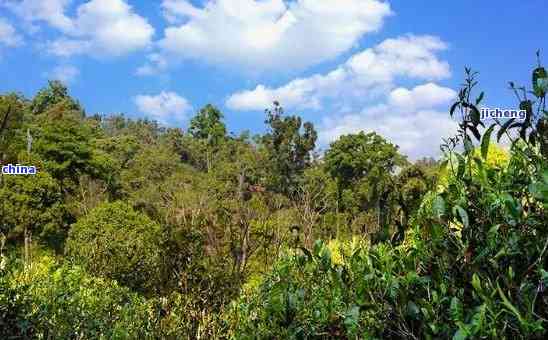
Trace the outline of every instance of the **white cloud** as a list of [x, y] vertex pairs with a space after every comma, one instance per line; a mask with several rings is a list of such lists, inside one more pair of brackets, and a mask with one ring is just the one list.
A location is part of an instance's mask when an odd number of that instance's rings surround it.
[[317, 75], [307, 78], [303, 78], [294, 80], [285, 85], [278, 88], [272, 88], [262, 85], [258, 85], [254, 90], [237, 92], [229, 97], [226, 104], [229, 108], [237, 110], [262, 110], [270, 106], [274, 100], [280, 101], [286, 108], [319, 109], [322, 107], [321, 101], [324, 97], [331, 96], [342, 89], [341, 87], [347, 79], [348, 74], [342, 69], [338, 69], [326, 75]]
[[389, 103], [394, 107], [399, 109], [412, 111], [413, 110], [435, 107], [447, 103], [456, 97], [456, 92], [451, 89], [443, 87], [433, 83], [429, 83], [420, 85], [410, 90], [402, 87], [395, 89], [389, 94]]
[[166, 59], [161, 54], [153, 53], [147, 56], [148, 62], [142, 66], [137, 69], [136, 74], [141, 76], [145, 76], [156, 75], [160, 73], [168, 67], [168, 63]]
[[18, 16], [23, 19], [26, 23], [31, 24], [38, 21], [43, 21], [55, 28], [62, 30], [71, 30], [73, 24], [71, 19], [65, 15], [66, 8], [72, 0], [4, 0], [1, 4], [13, 11]]
[[21, 36], [17, 33], [14, 27], [8, 22], [1, 18], [0, 19], [0, 45], [4, 45], [8, 47], [15, 47], [21, 44], [23, 40]]
[[74, 66], [70, 65], [59, 65], [46, 75], [49, 79], [54, 80], [58, 80], [66, 84], [70, 84], [74, 82], [80, 74], [79, 69]]
[[389, 4], [380, 0], [297, 0], [293, 1], [275, 0], [208, 0], [202, 8], [194, 7], [188, 0], [163, 0], [162, 7], [166, 18], [172, 25], [165, 29], [165, 36], [159, 43], [161, 50], [174, 58], [191, 58], [217, 64], [243, 67], [248, 70], [255, 71], [278, 69], [295, 69], [307, 67], [333, 58], [355, 46], [362, 35], [379, 30], [386, 18], [392, 13]]
[[449, 116], [447, 108], [457, 95], [454, 90], [431, 83], [427, 83], [408, 89], [402, 87], [395, 89], [388, 94], [385, 101], [380, 104], [368, 106], [359, 113], [340, 115], [335, 118], [329, 117], [324, 119], [320, 128], [320, 141], [325, 144], [334, 141], [341, 135], [363, 131], [369, 132], [374, 131], [387, 138], [394, 143], [400, 146], [401, 151], [412, 159], [416, 159], [425, 156], [436, 156], [440, 153], [439, 146], [442, 141], [442, 137], [448, 137], [456, 134], [457, 124]]
[[376, 107], [369, 108], [358, 114], [349, 114], [334, 118], [326, 118], [322, 123], [319, 134], [320, 142], [325, 145], [335, 140], [342, 135], [353, 133], [374, 131], [400, 147], [400, 151], [413, 160], [428, 156], [434, 157], [439, 156], [440, 152], [439, 146], [442, 142], [442, 138], [452, 136], [456, 133], [457, 123], [449, 118], [447, 111], [435, 110], [420, 110], [403, 114], [394, 113], [393, 108], [388, 105], [381, 105]]
[[139, 111], [164, 124], [171, 122], [180, 122], [186, 119], [186, 115], [192, 108], [188, 100], [173, 92], [167, 92], [163, 91], [157, 95], [139, 95], [134, 97], [134, 101]]
[[202, 15], [203, 11], [195, 7], [187, 1], [175, 0], [164, 0], [161, 5], [163, 12], [164, 16], [168, 22], [173, 24], [180, 23], [186, 17], [196, 17]]
[[[274, 88], [259, 84], [254, 90], [240, 91], [230, 96], [226, 102], [227, 107], [236, 110], [262, 110], [270, 106], [274, 100], [280, 101], [284, 107], [327, 112], [318, 127], [320, 145], [325, 146], [343, 134], [375, 131], [400, 146], [402, 152], [414, 159], [424, 156], [436, 156], [439, 152], [440, 138], [452, 135], [456, 130], [456, 125], [444, 111], [457, 94], [454, 90], [439, 85], [434, 82], [451, 76], [448, 63], [438, 58], [437, 53], [447, 48], [446, 44], [437, 37], [409, 35], [386, 40], [378, 45], [353, 55], [343, 64], [324, 74], [317, 74], [307, 78], [296, 79], [282, 86]], [[410, 88], [399, 85], [400, 81], [420, 83]]]
[[78, 54], [90, 54], [98, 56], [121, 56], [148, 47], [154, 34], [154, 29], [146, 19], [135, 13], [132, 7], [124, 0], [91, 0], [77, 7], [75, 17], [68, 17], [65, 13], [71, 0], [29, 0], [19, 1], [9, 0], [4, 4], [25, 21], [31, 23], [43, 21], [62, 32], [63, 36], [46, 44], [50, 53], [60, 56], [68, 56]]
[[54, 41], [49, 42], [47, 45], [48, 52], [57, 56], [64, 57], [68, 57], [79, 54], [84, 54], [88, 52], [93, 50], [93, 44], [91, 41], [66, 38], [62, 37]]
[[[280, 101], [285, 107], [321, 109], [323, 100], [343, 97], [347, 100], [368, 100], [391, 89], [394, 82], [403, 77], [407, 78], [429, 80], [438, 80], [450, 76], [449, 64], [438, 59], [434, 52], [444, 50], [447, 46], [439, 38], [431, 36], [419, 36], [409, 35], [393, 39], [389, 39], [374, 47], [367, 49], [352, 56], [347, 62], [326, 74], [319, 74], [306, 78], [297, 79], [277, 88], [273, 88], [263, 85], [258, 85], [255, 89], [241, 91], [231, 95], [225, 104], [230, 108], [236, 110], [262, 110], [267, 107], [275, 100]], [[397, 96], [403, 96], [400, 90], [394, 94], [394, 100], [398, 100]], [[414, 91], [427, 91], [432, 90], [419, 88]], [[443, 96], [448, 93], [436, 93]]]

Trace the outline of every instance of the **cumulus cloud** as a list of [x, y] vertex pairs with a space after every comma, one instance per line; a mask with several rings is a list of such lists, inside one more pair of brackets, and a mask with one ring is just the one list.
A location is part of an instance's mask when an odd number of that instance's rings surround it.
[[331, 118], [324, 121], [320, 131], [320, 141], [326, 144], [335, 140], [342, 135], [363, 131], [368, 132], [376, 132], [400, 147], [400, 151], [413, 161], [422, 157], [437, 157], [440, 153], [439, 146], [442, 142], [442, 138], [454, 135], [457, 129], [457, 124], [449, 118], [447, 112], [431, 110], [423, 110], [412, 113], [404, 117], [392, 115], [387, 107], [383, 114], [372, 114], [367, 111], [357, 114], [345, 115], [336, 119]]
[[[439, 60], [435, 53], [442, 50], [446, 49], [446, 44], [438, 38], [433, 36], [419, 36], [409, 35], [393, 39], [389, 39], [372, 48], [367, 49], [350, 57], [347, 62], [326, 74], [317, 74], [307, 78], [296, 79], [278, 88], [271, 88], [261, 84], [254, 89], [241, 91], [233, 94], [228, 98], [226, 105], [230, 108], [236, 110], [261, 110], [268, 106], [275, 100], [280, 101], [284, 106], [305, 109], [319, 109], [323, 107], [321, 103], [326, 99], [344, 96], [347, 100], [351, 99], [366, 100], [390, 90], [398, 78], [407, 78], [427, 80], [438, 80], [450, 76], [449, 63]], [[399, 91], [394, 93], [394, 101], [404, 101], [403, 96], [413, 96]], [[428, 91], [428, 89], [419, 88], [415, 91]], [[434, 94], [447, 95], [439, 92]]]
[[159, 43], [161, 50], [175, 58], [191, 58], [205, 61], [209, 63], [244, 67], [249, 70], [258, 71], [281, 68], [286, 69], [291, 68], [296, 69], [310, 66], [335, 57], [353, 47], [364, 34], [377, 31], [392, 12], [388, 3], [380, 0], [297, 0], [293, 1], [275, 0], [209, 0], [201, 7], [196, 7], [186, 0], [163, 0], [162, 5], [164, 16], [171, 25], [165, 29], [164, 37]]
[[434, 107], [448, 103], [456, 97], [456, 92], [450, 88], [442, 87], [434, 83], [429, 83], [417, 86], [410, 90], [402, 87], [392, 90], [389, 95], [389, 103], [393, 107], [404, 110], [414, 110]]
[[42, 21], [47, 23], [53, 27], [62, 30], [68, 30], [72, 29], [73, 23], [71, 19], [65, 15], [66, 8], [72, 0], [5, 0], [0, 3], [11, 10], [28, 24], [32, 24], [35, 22]]
[[8, 22], [1, 18], [0, 19], [0, 46], [3, 45], [9, 47], [15, 47], [21, 44], [23, 40], [21, 36], [17, 33], [14, 27]]
[[136, 14], [131, 6], [124, 0], [91, 0], [77, 7], [75, 17], [68, 17], [65, 13], [70, 2], [69, 0], [28, 0], [20, 1], [8, 0], [6, 6], [24, 20], [30, 23], [37, 22], [45, 22], [63, 33], [62, 37], [47, 43], [48, 51], [52, 54], [65, 57], [77, 54], [90, 54], [100, 56], [121, 56], [148, 47], [154, 34], [154, 29], [146, 19]]
[[[369, 132], [375, 131], [399, 146], [401, 151], [412, 159], [428, 156], [435, 157], [440, 153], [439, 146], [442, 142], [442, 138], [454, 135], [457, 130], [457, 123], [449, 117], [446, 108], [457, 95], [456, 91], [433, 84], [424, 84], [411, 89], [399, 88], [391, 92], [384, 103], [367, 107], [358, 113], [340, 115], [336, 117], [325, 117], [320, 125], [319, 139], [324, 146], [343, 135], [362, 131]], [[399, 101], [392, 100], [399, 97], [401, 93], [413, 94], [413, 98], [409, 100]]]
[[52, 80], [58, 80], [66, 84], [70, 84], [74, 82], [78, 77], [80, 73], [79, 69], [74, 66], [70, 65], [60, 65], [55, 67], [52, 71], [46, 74], [46, 78], [47, 77]]
[[[408, 35], [392, 39], [388, 39], [377, 45], [353, 55], [343, 64], [324, 74], [318, 74], [305, 78], [296, 79], [282, 86], [273, 88], [260, 84], [255, 89], [236, 92], [227, 99], [226, 106], [235, 110], [262, 110], [270, 106], [273, 101], [279, 101], [286, 108], [329, 112], [321, 121], [318, 127], [320, 144], [323, 148], [343, 134], [375, 131], [400, 146], [401, 150], [412, 159], [424, 156], [436, 156], [439, 152], [439, 146], [442, 137], [452, 135], [456, 130], [456, 125], [444, 111], [457, 94], [454, 90], [439, 85], [434, 82], [450, 76], [449, 64], [438, 57], [437, 53], [447, 48], [447, 44], [435, 36], [422, 36]], [[402, 81], [409, 83], [418, 83], [413, 87], [405, 87], [398, 84]]]
[[173, 92], [167, 92], [163, 91], [156, 95], [139, 95], [134, 98], [134, 102], [139, 110], [139, 111], [152, 118], [164, 124], [172, 122], [180, 122], [186, 119], [186, 115], [192, 108], [187, 99]]

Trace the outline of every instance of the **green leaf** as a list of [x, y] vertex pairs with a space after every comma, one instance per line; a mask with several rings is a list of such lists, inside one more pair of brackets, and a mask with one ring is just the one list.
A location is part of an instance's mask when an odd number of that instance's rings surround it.
[[500, 140], [502, 136], [506, 131], [511, 124], [515, 121], [515, 118], [512, 118], [507, 121], [502, 125], [497, 134], [497, 142], [500, 141]]
[[463, 317], [463, 309], [462, 304], [458, 298], [457, 297], [453, 297], [451, 301], [450, 308], [451, 317], [454, 323], [455, 322], [462, 321]]
[[470, 112], [472, 123], [476, 126], [481, 124], [481, 120], [480, 119], [481, 115], [478, 109], [473, 105], [471, 105], [471, 112]]
[[325, 247], [324, 247], [323, 251], [322, 249], [321, 258], [323, 263], [325, 267], [330, 267], [331, 265], [331, 252], [329, 248]]
[[444, 200], [440, 195], [436, 196], [433, 202], [432, 208], [433, 210], [434, 216], [439, 219], [440, 218], [445, 214], [445, 202]]
[[482, 291], [481, 282], [478, 275], [475, 272], [472, 277], [472, 285], [475, 290], [479, 293]]
[[346, 313], [344, 323], [347, 327], [351, 328], [356, 326], [357, 325], [359, 320], [360, 310], [359, 306], [354, 305], [354, 306], [349, 309]]
[[459, 154], [455, 154], [457, 155], [458, 163], [457, 174], [457, 178], [462, 178], [463, 174], [464, 175], [466, 163], [464, 157], [463, 157]]
[[468, 336], [467, 335], [465, 330], [459, 329], [454, 335], [452, 339], [455, 340], [466, 340]]
[[474, 149], [473, 143], [468, 135], [465, 135], [464, 140], [464, 144], [465, 154], [467, 155], [471, 153]]
[[533, 71], [532, 81], [533, 85], [533, 89], [536, 96], [540, 98], [545, 96], [547, 88], [546, 81], [548, 78], [547, 71], [543, 67], [539, 67]]
[[439, 165], [439, 169], [445, 169], [447, 166], [449, 161], [448, 159], [444, 159]]
[[470, 131], [472, 132], [475, 138], [479, 141], [481, 138], [481, 136], [477, 128], [478, 127], [473, 126], [469, 126]]
[[413, 318], [414, 319], [418, 319], [418, 318], [420, 315], [420, 310], [416, 303], [412, 301], [408, 301], [407, 306], [407, 314]]
[[486, 93], [483, 92], [482, 91], [476, 100], [475, 104], [478, 105], [480, 104], [484, 97], [484, 94]]
[[481, 152], [483, 159], [487, 159], [491, 136], [495, 126], [495, 124], [492, 124], [483, 135], [481, 143]]
[[521, 315], [515, 306], [514, 307], [503, 292], [498, 283], [497, 284], [497, 290], [499, 294], [499, 295], [503, 301], [504, 306], [513, 314], [515, 315], [521, 324], [525, 323]]
[[313, 252], [315, 256], [320, 257], [321, 250], [322, 250], [324, 246], [323, 241], [318, 239], [318, 240], [315, 241], [313, 249]]
[[460, 206], [456, 206], [455, 209], [458, 214], [460, 218], [462, 223], [463, 223], [464, 227], [468, 228], [469, 226], [469, 218], [467, 212]]

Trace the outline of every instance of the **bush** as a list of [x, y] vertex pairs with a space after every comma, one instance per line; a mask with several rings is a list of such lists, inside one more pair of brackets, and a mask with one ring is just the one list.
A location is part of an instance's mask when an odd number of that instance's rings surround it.
[[156, 317], [154, 307], [142, 297], [108, 279], [92, 277], [81, 268], [57, 264], [52, 257], [46, 256], [40, 258], [26, 270], [0, 273], [0, 338], [37, 338], [58, 339], [83, 338], [87, 339], [112, 338], [122, 339], [139, 338], [152, 338]]
[[73, 225], [66, 244], [66, 253], [75, 263], [83, 265], [89, 272], [116, 280], [120, 283], [141, 292], [150, 292], [159, 286], [162, 271], [161, 264], [161, 233], [160, 226], [144, 215], [135, 211], [128, 204], [121, 202], [103, 204], [93, 210], [86, 216]]
[[175, 293], [162, 297], [156, 297], [148, 299], [109, 279], [94, 277], [78, 266], [73, 266], [68, 263], [61, 264], [48, 254], [40, 256], [24, 270], [18, 261], [11, 259], [6, 268], [0, 268], [0, 339], [187, 339], [222, 339], [224, 330], [218, 315], [205, 312], [197, 308], [191, 298]]
[[[253, 293], [244, 295], [234, 303], [226, 318], [232, 334], [237, 338], [251, 339], [258, 333], [265, 338], [345, 338], [473, 339], [496, 338], [545, 339], [548, 335], [547, 253], [548, 245], [547, 213], [548, 193], [548, 164], [535, 140], [531, 115], [523, 123], [487, 127], [483, 135], [479, 132], [480, 120], [473, 117], [483, 97], [479, 96], [472, 105], [470, 92], [475, 84], [474, 74], [468, 69], [466, 84], [451, 112], [462, 109], [463, 119], [457, 136], [442, 145], [448, 164], [445, 182], [436, 190], [426, 194], [400, 246], [383, 243], [371, 247], [361, 246], [354, 250], [337, 249], [337, 256], [333, 258], [330, 248], [317, 241], [313, 250], [301, 249], [302, 253], [280, 261], [273, 271]], [[491, 134], [496, 131], [499, 138], [509, 129], [519, 130], [519, 138], [513, 141], [509, 157], [490, 146]], [[470, 133], [481, 143], [480, 149], [474, 148]], [[460, 141], [464, 141], [464, 152], [456, 151]]]

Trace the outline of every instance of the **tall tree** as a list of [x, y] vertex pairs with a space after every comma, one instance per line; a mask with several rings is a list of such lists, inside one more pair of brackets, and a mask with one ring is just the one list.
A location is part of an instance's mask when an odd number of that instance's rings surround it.
[[16, 94], [9, 94], [0, 96], [0, 163], [2, 163], [10, 158], [15, 156], [14, 150], [12, 150], [17, 132], [22, 128], [24, 117], [24, 109], [26, 104], [23, 98]]
[[331, 144], [325, 156], [326, 167], [330, 174], [337, 180], [339, 201], [344, 190], [351, 188], [361, 188], [357, 191], [365, 191], [367, 199], [359, 203], [364, 209], [374, 204], [377, 211], [377, 225], [380, 231], [386, 227], [386, 214], [392, 180], [391, 176], [396, 168], [406, 163], [406, 159], [398, 151], [398, 147], [388, 142], [382, 137], [373, 132], [367, 134], [361, 132], [357, 134], [346, 135]]
[[205, 143], [206, 153], [206, 165], [208, 172], [211, 168], [212, 157], [220, 143], [226, 138], [226, 127], [223, 121], [224, 116], [220, 110], [211, 104], [208, 104], [198, 112], [196, 116], [190, 121], [189, 133], [195, 138], [200, 139], [204, 145]]
[[78, 111], [84, 113], [79, 103], [69, 95], [67, 87], [62, 83], [58, 81], [49, 81], [48, 86], [40, 90], [36, 95], [32, 101], [30, 107], [32, 113], [37, 114], [43, 113], [53, 106], [59, 104], [64, 103], [69, 110]]
[[302, 124], [302, 119], [298, 116], [291, 116], [283, 117], [284, 111], [282, 107], [278, 102], [274, 102], [273, 108], [266, 110], [267, 116], [265, 123], [269, 125], [270, 131], [262, 137], [262, 143], [266, 151], [271, 174], [269, 181], [271, 186], [275, 191], [290, 195], [295, 192], [299, 178], [312, 161], [312, 153], [314, 149], [317, 138], [317, 134], [312, 123], [308, 122]]

